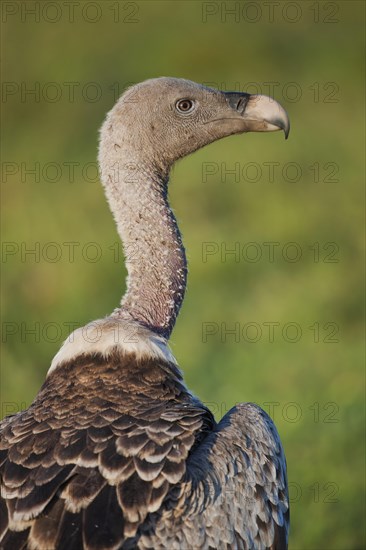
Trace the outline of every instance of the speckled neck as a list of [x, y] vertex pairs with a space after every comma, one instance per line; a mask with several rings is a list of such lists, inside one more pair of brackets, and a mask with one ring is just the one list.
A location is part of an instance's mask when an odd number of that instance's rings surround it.
[[183, 300], [186, 286], [187, 268], [185, 252], [177, 223], [168, 201], [167, 192], [169, 170], [159, 168], [144, 158], [143, 162], [134, 151], [129, 151], [119, 146], [114, 146], [114, 155], [109, 154], [107, 163], [101, 164], [102, 179], [110, 206], [117, 224], [117, 228], [124, 247], [126, 265], [128, 272], [126, 292], [121, 301], [121, 307], [114, 311], [113, 316], [134, 320], [158, 334], [169, 339]]

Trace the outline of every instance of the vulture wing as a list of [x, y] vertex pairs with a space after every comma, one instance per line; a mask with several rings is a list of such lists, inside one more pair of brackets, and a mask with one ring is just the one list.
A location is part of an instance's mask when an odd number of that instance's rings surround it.
[[50, 374], [34, 402], [29, 409], [6, 419], [1, 424], [0, 461], [1, 487], [0, 549], [82, 549], [93, 550], [143, 547], [137, 543], [137, 532], [149, 516], [157, 515], [172, 487], [176, 486], [185, 476], [188, 453], [215, 424], [210, 412], [188, 393], [176, 366], [154, 359], [137, 362], [134, 356], [124, 356], [117, 353], [106, 359], [101, 355], [83, 356], [69, 364], [64, 364]]
[[286, 473], [286, 462], [277, 431], [270, 417], [256, 405], [247, 402], [234, 408], [198, 442], [193, 446], [187, 458], [185, 475], [181, 482], [172, 489], [159, 512], [150, 516], [149, 521], [142, 525], [139, 532], [138, 545], [130, 548], [153, 548], [159, 550], [287, 550], [289, 518], [289, 506]]
[[[257, 405], [250, 403], [244, 403], [235, 407], [225, 415], [221, 421], [190, 456], [187, 463], [187, 475], [189, 482], [185, 493], [190, 492], [189, 515], [185, 518], [183, 530], [188, 547], [193, 540], [192, 533], [196, 533], [194, 539], [200, 548], [221, 549], [261, 549], [286, 550], [287, 545], [289, 518], [289, 507], [285, 458], [278, 433], [270, 417]], [[200, 532], [200, 541], [196, 539]]]

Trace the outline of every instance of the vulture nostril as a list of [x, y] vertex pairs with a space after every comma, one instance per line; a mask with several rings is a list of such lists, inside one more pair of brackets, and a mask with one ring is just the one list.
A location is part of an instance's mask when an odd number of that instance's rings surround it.
[[237, 109], [239, 111], [242, 104], [244, 100], [244, 98], [240, 98], [237, 104], [236, 110]]
[[245, 110], [249, 100], [249, 93], [248, 95], [244, 95], [241, 97], [240, 98], [237, 105], [237, 109], [242, 115]]
[[242, 114], [244, 111], [248, 102], [250, 95], [243, 92], [244, 93], [238, 92], [225, 92], [225, 96], [228, 103], [230, 107], [236, 111], [237, 111]]

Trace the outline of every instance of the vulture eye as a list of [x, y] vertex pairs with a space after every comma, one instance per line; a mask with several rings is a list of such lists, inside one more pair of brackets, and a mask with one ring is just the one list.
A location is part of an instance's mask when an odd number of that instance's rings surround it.
[[188, 99], [181, 99], [176, 102], [176, 109], [181, 113], [185, 114], [189, 114], [194, 108], [194, 103], [192, 100]]

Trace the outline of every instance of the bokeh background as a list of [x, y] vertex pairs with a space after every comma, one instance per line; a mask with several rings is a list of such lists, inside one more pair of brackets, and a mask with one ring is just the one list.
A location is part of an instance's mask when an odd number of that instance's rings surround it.
[[2, 150], [2, 342], [1, 377], [2, 417], [30, 405], [44, 379], [51, 359], [72, 328], [109, 313], [119, 302], [124, 289], [125, 272], [117, 234], [95, 171], [98, 131], [106, 113], [126, 86], [154, 76], [179, 76], [227, 89], [273, 94], [289, 112], [292, 128], [288, 142], [281, 133], [235, 136], [209, 146], [175, 165], [169, 193], [183, 233], [190, 266], [188, 293], [170, 343], [191, 389], [220, 417], [238, 401], [256, 401], [274, 418], [286, 450], [292, 507], [290, 547], [295, 550], [352, 549], [364, 548], [364, 404], [362, 308], [364, 104], [364, 2], [162, 2], [141, 0], [130, 2], [64, 2], [3, 2], [2, 126], [5, 139]]

